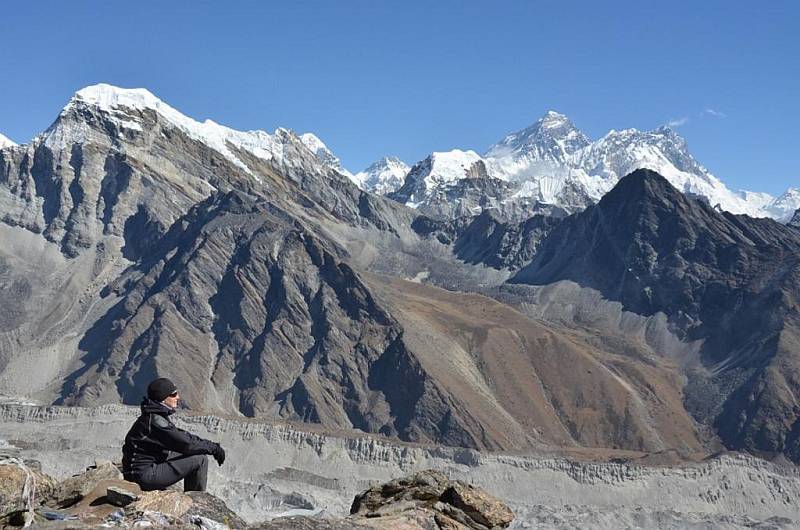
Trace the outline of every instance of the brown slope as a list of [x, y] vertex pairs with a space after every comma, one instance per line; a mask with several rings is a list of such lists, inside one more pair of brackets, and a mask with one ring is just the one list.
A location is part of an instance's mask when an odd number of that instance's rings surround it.
[[149, 259], [129, 271], [110, 289], [122, 299], [85, 334], [78, 347], [85, 353], [63, 384], [60, 403], [85, 405], [120, 401], [137, 404], [148, 381], [159, 374], [179, 381], [185, 401], [191, 408], [310, 422], [334, 428], [355, 428], [408, 440], [484, 448], [470, 417], [457, 415], [458, 406], [419, 365], [402, 340], [402, 328], [374, 299], [353, 269], [339, 258], [340, 249], [318, 238], [287, 212], [243, 194], [233, 192], [224, 195], [214, 194], [174, 225]]
[[682, 405], [681, 382], [674, 365], [652, 354], [648, 347], [631, 339], [616, 351], [609, 351], [586, 334], [561, 328], [555, 328], [529, 318], [501, 303], [479, 295], [451, 292], [407, 281], [372, 276], [367, 280], [378, 298], [389, 307], [404, 329], [404, 340], [419, 359], [422, 367], [480, 423], [487, 436], [500, 441], [504, 448], [519, 447], [525, 434], [547, 444], [634, 449], [651, 451], [669, 448], [698, 449], [701, 445], [692, 420]]

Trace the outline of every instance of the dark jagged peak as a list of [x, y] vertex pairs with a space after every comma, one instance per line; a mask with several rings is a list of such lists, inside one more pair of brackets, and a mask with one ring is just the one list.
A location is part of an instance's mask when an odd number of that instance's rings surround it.
[[717, 212], [705, 202], [693, 199], [679, 192], [664, 178], [653, 171], [642, 169], [625, 176], [598, 204], [565, 220], [543, 243], [533, 262], [514, 277], [515, 282], [541, 284], [567, 279], [601, 290], [610, 298], [621, 301], [631, 310], [644, 314], [662, 311], [672, 314], [683, 312], [696, 317], [700, 314], [693, 295], [708, 275], [699, 269], [713, 270], [720, 275], [734, 275], [739, 279], [756, 277], [757, 271], [751, 269], [752, 260], [761, 261], [767, 248], [781, 254], [800, 247], [800, 237], [775, 221]]
[[[643, 169], [625, 177], [596, 205], [563, 220], [542, 243], [532, 262], [513, 277], [512, 282], [542, 285], [566, 279], [598, 290], [608, 299], [621, 302], [626, 310], [647, 315], [664, 312], [673, 330], [686, 341], [698, 341], [699, 357], [685, 361], [694, 367], [685, 391], [687, 408], [702, 422], [714, 423], [728, 447], [792, 454], [794, 459], [800, 459], [800, 438], [787, 436], [797, 432], [799, 419], [793, 395], [799, 392], [800, 365], [796, 355], [796, 337], [800, 335], [797, 314], [800, 286], [800, 232], [776, 221], [718, 212], [703, 202], [682, 195], [657, 174]], [[771, 388], [785, 388], [787, 392], [767, 392]]]

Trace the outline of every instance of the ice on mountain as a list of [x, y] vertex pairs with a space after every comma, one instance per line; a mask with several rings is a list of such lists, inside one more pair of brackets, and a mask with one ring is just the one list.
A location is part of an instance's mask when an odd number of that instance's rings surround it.
[[355, 174], [354, 179], [358, 186], [368, 191], [382, 195], [394, 192], [402, 186], [410, 167], [397, 157], [383, 157], [362, 171]]
[[8, 147], [12, 147], [17, 145], [17, 144], [7, 137], [0, 133], [0, 149]]

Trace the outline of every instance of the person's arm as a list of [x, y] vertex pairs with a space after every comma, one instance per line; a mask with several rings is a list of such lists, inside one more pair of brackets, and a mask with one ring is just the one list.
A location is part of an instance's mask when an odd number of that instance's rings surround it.
[[187, 455], [204, 454], [214, 455], [220, 448], [219, 444], [204, 439], [178, 428], [165, 418], [154, 413], [151, 417], [151, 432], [155, 438], [165, 446], [168, 450]]

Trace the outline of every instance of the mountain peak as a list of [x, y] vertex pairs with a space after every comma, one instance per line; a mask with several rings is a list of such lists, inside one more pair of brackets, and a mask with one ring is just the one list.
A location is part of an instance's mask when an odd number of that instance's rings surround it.
[[139, 113], [129, 111], [153, 110], [164, 120], [194, 139], [202, 142], [223, 155], [246, 172], [251, 173], [250, 168], [229, 148], [229, 144], [249, 152], [258, 158], [269, 160], [282, 157], [281, 150], [274, 147], [282, 140], [281, 130], [276, 131], [275, 136], [261, 130], [247, 131], [239, 131], [219, 124], [209, 119], [201, 122], [184, 114], [165, 103], [149, 91], [141, 88], [128, 89], [102, 83], [86, 87], [76, 92], [64, 108], [56, 121], [45, 134], [45, 140], [51, 147], [59, 145], [80, 132], [83, 126], [75, 127], [71, 111], [77, 107], [88, 106], [99, 110], [105, 114], [105, 119], [115, 124], [117, 128], [141, 132], [143, 129]]
[[140, 109], [147, 108], [152, 108], [157, 110], [165, 104], [148, 90], [143, 88], [127, 89], [118, 87], [104, 83], [88, 86], [76, 92], [71, 99], [67, 106], [69, 108], [78, 102], [82, 102], [91, 105], [97, 106], [104, 109], [110, 109], [120, 107], [127, 107]]
[[359, 184], [355, 179], [353, 174], [342, 166], [340, 160], [327, 146], [321, 139], [311, 132], [307, 132], [298, 136], [299, 141], [306, 146], [315, 156], [321, 163], [345, 175], [358, 185]]
[[519, 131], [510, 134], [489, 148], [485, 156], [489, 158], [504, 158], [511, 155], [514, 160], [524, 159], [549, 162], [564, 163], [567, 156], [590, 144], [589, 140], [566, 116], [550, 109], [538, 120], [533, 124]]
[[316, 152], [322, 150], [329, 152], [331, 152], [326, 145], [321, 139], [311, 132], [308, 132], [303, 134], [299, 135], [299, 139], [313, 152]]
[[646, 197], [667, 197], [672, 202], [683, 200], [683, 195], [663, 176], [652, 169], [640, 168], [621, 178], [611, 190], [600, 200], [600, 204], [617, 202], [619, 200], [625, 201], [640, 200]]
[[410, 167], [397, 157], [393, 156], [384, 156], [360, 172], [355, 175], [355, 179], [361, 188], [371, 192], [383, 195], [396, 191], [401, 187], [408, 172]]
[[553, 110], [548, 110], [536, 123], [543, 126], [547, 127], [551, 127], [558, 126], [566, 124], [572, 125], [572, 124], [568, 117], [565, 115]]

